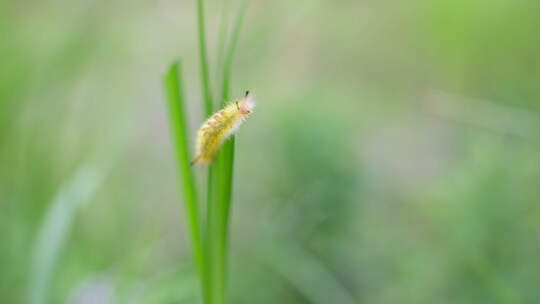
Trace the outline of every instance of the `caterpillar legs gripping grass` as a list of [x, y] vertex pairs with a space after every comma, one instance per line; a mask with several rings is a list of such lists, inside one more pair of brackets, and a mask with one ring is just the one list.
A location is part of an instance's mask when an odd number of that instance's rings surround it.
[[209, 165], [213, 160], [215, 155], [225, 140], [226, 140], [237, 131], [240, 126], [252, 112], [255, 106], [255, 102], [253, 97], [248, 90], [242, 99], [229, 103], [226, 107], [218, 111], [205, 121], [197, 133], [196, 148], [196, 155], [191, 164]]

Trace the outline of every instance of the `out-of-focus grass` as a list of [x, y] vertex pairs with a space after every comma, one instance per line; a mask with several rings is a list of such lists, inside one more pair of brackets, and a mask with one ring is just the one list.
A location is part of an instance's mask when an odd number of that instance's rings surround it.
[[28, 303], [37, 304], [48, 303], [50, 286], [55, 270], [58, 264], [64, 244], [68, 236], [73, 222], [76, 217], [76, 213], [80, 207], [89, 200], [103, 179], [103, 168], [96, 164], [90, 163], [77, 170], [76, 174], [60, 188], [49, 208], [39, 229], [35, 243], [34, 249], [32, 250], [33, 256], [31, 267], [29, 271], [30, 277], [30, 282], [27, 292], [29, 296]]
[[[260, 101], [252, 122], [237, 137], [235, 200], [231, 253], [231, 302], [236, 303], [311, 303], [310, 288], [328, 293], [344, 292], [360, 303], [534, 303], [540, 296], [536, 282], [540, 281], [538, 234], [538, 186], [540, 158], [538, 151], [539, 79], [537, 2], [525, 1], [441, 1], [434, 2], [290, 1], [255, 2], [245, 23], [250, 25], [238, 47], [232, 96], [250, 87]], [[2, 2], [0, 12], [0, 229], [0, 303], [22, 303], [27, 296], [33, 241], [57, 191], [94, 149], [105, 148], [110, 133], [118, 132], [129, 142], [89, 207], [80, 209], [50, 283], [51, 303], [74, 302], [89, 295], [105, 297], [111, 289], [110, 303], [192, 303], [197, 294], [188, 250], [177, 239], [184, 226], [182, 210], [178, 205], [159, 76], [171, 60], [182, 54], [189, 92], [196, 92], [197, 75], [196, 36], [185, 30], [194, 24], [192, 2], [131, 2], [129, 11], [118, 2], [89, 6], [61, 0], [38, 3]], [[304, 260], [273, 268], [260, 252], [268, 245], [282, 254], [276, 240], [292, 243], [323, 267], [338, 288], [327, 289], [296, 266], [310, 264]], [[207, 1], [209, 41], [217, 41], [221, 2]]]

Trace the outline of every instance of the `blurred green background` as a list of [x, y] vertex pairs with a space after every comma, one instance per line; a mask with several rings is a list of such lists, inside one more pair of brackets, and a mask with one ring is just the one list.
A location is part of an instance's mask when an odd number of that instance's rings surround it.
[[[229, 289], [230, 303], [386, 303], [540, 303], [540, 35], [540, 2], [523, 0], [358, 1], [286, 0], [254, 1], [250, 4], [233, 71], [233, 96], [250, 88], [258, 97], [258, 109], [238, 135], [232, 217]], [[198, 303], [198, 285], [184, 224], [185, 217], [177, 182], [161, 80], [169, 63], [178, 57], [183, 60], [192, 134], [202, 121], [201, 114], [194, 1], [80, 1], [0, 1], [0, 303]], [[215, 67], [222, 0], [206, 1], [211, 64]], [[197, 170], [202, 187], [205, 170]]]

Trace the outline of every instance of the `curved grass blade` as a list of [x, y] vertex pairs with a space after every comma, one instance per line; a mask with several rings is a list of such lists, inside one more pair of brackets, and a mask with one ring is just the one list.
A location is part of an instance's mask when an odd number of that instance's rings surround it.
[[[265, 262], [270, 268], [281, 276], [297, 289], [298, 292], [303, 295], [308, 303], [321, 304], [333, 303], [350, 304], [358, 303], [357, 299], [343, 286], [328, 267], [319, 259], [314, 255], [308, 251], [294, 243], [285, 241], [274, 240], [273, 246], [263, 246], [264, 250], [261, 250], [260, 255], [266, 258]], [[279, 247], [279, 250], [274, 249]]]
[[188, 141], [187, 132], [187, 125], [185, 117], [181, 67], [179, 62], [174, 62], [170, 67], [165, 77], [165, 87], [169, 109], [169, 115], [176, 159], [181, 179], [188, 224], [189, 233], [191, 234], [192, 248], [198, 273], [201, 280], [201, 284], [204, 300], [208, 299], [208, 292], [204, 254], [202, 243], [199, 215], [197, 194], [193, 174], [191, 170]]
[[63, 185], [61, 187], [52, 202], [45, 215], [38, 232], [33, 251], [33, 255], [30, 274], [28, 300], [30, 304], [45, 304], [49, 302], [49, 292], [52, 279], [60, 255], [70, 231], [72, 223], [76, 215], [76, 211], [87, 202], [88, 202], [104, 178], [104, 169], [93, 162], [91, 162], [78, 169], [74, 176]]

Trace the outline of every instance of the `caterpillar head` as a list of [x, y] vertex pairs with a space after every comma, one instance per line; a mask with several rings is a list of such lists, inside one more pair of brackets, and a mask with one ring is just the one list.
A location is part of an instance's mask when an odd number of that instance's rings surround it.
[[245, 96], [239, 103], [239, 110], [240, 114], [244, 115], [248, 115], [252, 113], [255, 106], [255, 101], [253, 95], [248, 91], [246, 91], [246, 95]]

